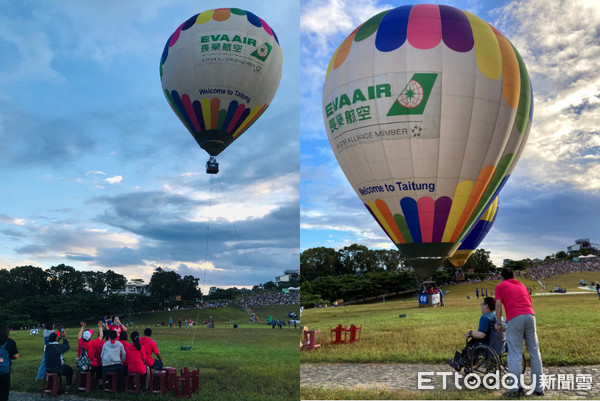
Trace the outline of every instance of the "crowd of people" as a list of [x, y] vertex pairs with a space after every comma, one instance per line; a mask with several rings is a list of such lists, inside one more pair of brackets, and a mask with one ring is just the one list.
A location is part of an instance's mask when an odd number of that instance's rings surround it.
[[282, 292], [278, 293], [266, 294], [255, 295], [248, 297], [244, 297], [241, 302], [244, 306], [257, 306], [280, 305], [296, 305], [300, 304], [300, 291], [291, 291], [287, 294]]
[[152, 338], [152, 328], [146, 328], [141, 336], [136, 330], [129, 334], [126, 326], [121, 323], [118, 316], [98, 321], [96, 330], [87, 328], [86, 322], [80, 322], [80, 329], [77, 336], [76, 350], [77, 356], [75, 369], [67, 363], [64, 354], [72, 349], [64, 328], [56, 331], [54, 322], [47, 322], [44, 334], [44, 352], [42, 361], [36, 376], [36, 380], [42, 380], [46, 373], [58, 373], [66, 378], [66, 388], [64, 392], [68, 393], [71, 387], [75, 370], [92, 372], [98, 380], [98, 385], [107, 384], [107, 372], [117, 372], [117, 385], [128, 372], [134, 372], [144, 376], [143, 381], [147, 390], [150, 377], [150, 369], [157, 370], [161, 369], [164, 364], [161, 355], [155, 342]]
[[523, 275], [528, 278], [535, 280], [543, 280], [556, 275], [562, 275], [577, 272], [600, 272], [600, 260], [596, 260], [599, 258], [591, 258], [578, 261], [568, 260], [556, 260], [549, 262], [542, 262], [538, 263], [524, 271]]

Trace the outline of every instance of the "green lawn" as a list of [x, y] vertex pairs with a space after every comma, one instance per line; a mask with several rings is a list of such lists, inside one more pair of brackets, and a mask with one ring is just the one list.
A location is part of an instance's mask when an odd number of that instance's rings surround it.
[[[183, 311], [202, 322], [212, 314], [216, 327], [210, 329], [205, 326], [187, 329], [183, 328], [154, 327], [152, 338], [156, 341], [166, 366], [181, 368], [200, 369], [200, 391], [192, 399], [213, 400], [299, 400], [299, 354], [298, 347], [299, 329], [272, 329], [265, 324], [248, 324], [248, 314], [238, 307], [232, 307], [203, 310], [199, 315], [197, 310]], [[10, 335], [17, 343], [20, 353], [19, 359], [13, 363], [11, 391], [39, 393], [41, 383], [33, 381], [42, 356], [43, 342], [41, 334], [31, 336], [28, 331], [14, 331]], [[168, 311], [154, 314], [133, 317], [134, 325], [129, 331], [137, 330], [141, 332], [145, 326], [163, 320], [168, 323]], [[297, 306], [265, 306], [258, 316], [264, 321], [268, 314], [286, 316], [289, 311], [299, 311]], [[67, 336], [76, 345], [78, 328], [67, 328]], [[72, 350], [65, 354], [66, 362], [73, 366], [76, 352]], [[94, 390], [89, 397], [108, 398], [99, 390]], [[182, 351], [180, 346], [190, 346], [193, 339], [193, 348], [189, 351]], [[121, 400], [134, 398], [121, 393], [116, 396]], [[147, 400], [157, 399], [147, 393], [140, 398]], [[237, 323], [240, 327], [234, 330], [233, 323]], [[172, 312], [175, 323], [177, 313]], [[174, 395], [167, 395], [171, 399], [175, 399]]]
[[[301, 363], [339, 363], [343, 362], [370, 363], [445, 363], [447, 359], [464, 346], [464, 333], [471, 329], [475, 329], [480, 315], [480, 301], [475, 296], [475, 288], [488, 289], [489, 295], [499, 281], [486, 281], [477, 283], [467, 283], [444, 288], [450, 292], [444, 299], [446, 306], [442, 308], [419, 308], [416, 297], [392, 300], [370, 304], [318, 309], [305, 309], [301, 321], [311, 329], [320, 330], [323, 336], [323, 344], [321, 350], [301, 353]], [[600, 302], [595, 291], [588, 294], [576, 295], [562, 294], [541, 296], [535, 295], [541, 288], [536, 282], [524, 279], [525, 286], [537, 286], [532, 297], [536, 318], [542, 356], [545, 365], [600, 364], [600, 348], [589, 345], [597, 343], [599, 339], [600, 315], [597, 310], [600, 306]], [[330, 328], [339, 325], [362, 325], [362, 334], [360, 342], [348, 345], [334, 346], [330, 344]], [[580, 278], [588, 280], [600, 280], [600, 274], [573, 273], [569, 275], [556, 277], [547, 281], [560, 283], [570, 291], [576, 289]], [[407, 316], [400, 318], [401, 313]]]
[[[475, 283], [467, 283], [443, 288], [450, 292], [444, 297], [445, 307], [419, 308], [417, 298], [397, 299], [368, 304], [319, 309], [305, 309], [301, 321], [310, 329], [321, 330], [323, 340], [321, 349], [301, 352], [301, 363], [436, 363], [445, 364], [446, 360], [465, 345], [464, 332], [477, 327], [480, 311], [481, 299], [475, 298], [475, 288], [487, 289], [489, 295], [499, 281], [487, 281]], [[599, 332], [600, 322], [600, 302], [595, 291], [579, 295], [573, 294], [535, 295], [549, 291], [541, 291], [539, 283], [525, 279], [521, 279], [526, 286], [534, 287], [532, 299], [537, 321], [537, 327], [542, 359], [545, 366], [600, 364]], [[301, 399], [493, 399], [502, 399], [502, 394], [482, 390], [466, 391], [451, 390], [417, 391], [404, 390], [324, 389], [301, 386]], [[360, 341], [354, 344], [330, 345], [330, 328], [339, 325], [362, 325], [362, 333]], [[547, 289], [559, 285], [571, 292], [578, 291], [579, 278], [589, 281], [600, 280], [600, 273], [574, 273], [569, 275], [553, 277], [545, 282]]]

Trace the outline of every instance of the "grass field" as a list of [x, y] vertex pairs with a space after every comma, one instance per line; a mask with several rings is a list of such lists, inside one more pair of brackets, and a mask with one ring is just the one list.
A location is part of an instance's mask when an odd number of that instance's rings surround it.
[[[323, 344], [321, 350], [301, 353], [301, 363], [403, 363], [445, 363], [447, 359], [464, 346], [464, 333], [471, 329], [476, 329], [480, 313], [480, 299], [475, 298], [475, 288], [488, 289], [489, 295], [499, 281], [488, 281], [476, 283], [467, 283], [444, 288], [450, 292], [444, 297], [445, 307], [429, 308], [419, 308], [416, 297], [361, 305], [319, 309], [307, 309], [303, 312], [302, 323], [312, 329], [322, 330]], [[538, 283], [524, 279], [524, 284], [529, 287], [536, 285], [532, 299], [537, 321], [538, 334], [543, 361], [547, 365], [600, 364], [600, 348], [596, 346], [600, 337], [597, 330], [600, 325], [600, 302], [595, 291], [580, 295], [561, 294], [541, 296], [534, 294], [541, 289]], [[362, 334], [360, 342], [349, 345], [335, 346], [330, 344], [330, 328], [339, 325], [362, 325]], [[564, 276], [558, 276], [548, 281], [547, 286], [556, 284], [567, 288], [568, 292], [576, 291], [580, 277], [590, 281], [600, 280], [600, 273], [575, 273]], [[399, 318], [400, 314], [405, 314], [406, 318]]]
[[[240, 308], [232, 306], [214, 309], [181, 311], [182, 315], [188, 314], [195, 320], [207, 320], [212, 314], [216, 327], [210, 329], [203, 326], [188, 329], [175, 327], [154, 327], [152, 338], [156, 341], [166, 366], [179, 368], [187, 367], [200, 370], [200, 390], [192, 399], [207, 400], [299, 400], [299, 356], [298, 345], [299, 331], [292, 328], [272, 329], [265, 324], [249, 323], [248, 314]], [[13, 364], [11, 391], [37, 393], [42, 385], [34, 380], [42, 356], [43, 342], [41, 334], [31, 336], [28, 331], [14, 331], [10, 335], [18, 344], [20, 356]], [[177, 323], [178, 312], [164, 312], [131, 317], [135, 324], [128, 331], [137, 330], [141, 333], [146, 326], [162, 321], [167, 322], [170, 314]], [[263, 322], [270, 315], [284, 319], [290, 311], [298, 312], [298, 306], [278, 306], [253, 308]], [[78, 328], [67, 328], [67, 337], [76, 345]], [[73, 368], [76, 351], [72, 349], [65, 354], [65, 359]], [[106, 393], [96, 390], [89, 394], [93, 398], [107, 398]], [[156, 396], [142, 393], [141, 400], [156, 400]], [[117, 399], [131, 399], [135, 397], [119, 393]], [[181, 351], [180, 346], [191, 346], [193, 339], [193, 348], [189, 351]], [[235, 322], [240, 326], [236, 330], [232, 327]], [[167, 398], [175, 399], [174, 395], [168, 394]]]
[[[445, 307], [419, 308], [416, 297], [379, 301], [375, 303], [322, 309], [305, 309], [302, 316], [302, 323], [312, 329], [321, 330], [323, 340], [321, 349], [309, 352], [301, 352], [301, 363], [444, 363], [465, 345], [464, 333], [477, 327], [480, 311], [481, 299], [475, 298], [475, 288], [487, 289], [489, 296], [499, 281], [487, 281], [477, 283], [466, 283], [442, 289], [450, 291], [444, 298]], [[584, 294], [568, 294], [573, 292], [583, 292], [578, 287], [580, 278], [589, 282], [600, 280], [600, 273], [574, 273], [563, 276], [557, 276], [545, 281], [546, 290], [541, 290], [539, 283], [525, 279], [520, 280], [528, 287], [534, 287], [532, 301], [536, 315], [541, 354], [544, 366], [552, 366], [600, 364], [599, 332], [600, 322], [600, 302], [595, 291]], [[502, 399], [500, 392], [490, 392], [483, 389], [474, 391], [443, 390], [421, 391], [400, 390], [326, 389], [301, 386], [301, 399], [382, 399]], [[353, 344], [330, 345], [330, 328], [339, 325], [362, 325], [361, 341]], [[555, 286], [567, 288], [567, 294], [547, 294]]]

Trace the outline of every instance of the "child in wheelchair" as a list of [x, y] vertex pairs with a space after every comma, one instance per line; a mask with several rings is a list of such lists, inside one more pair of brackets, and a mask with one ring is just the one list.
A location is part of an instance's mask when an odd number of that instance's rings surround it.
[[506, 349], [505, 324], [503, 319], [503, 327], [502, 331], [498, 331], [494, 328], [495, 322], [495, 305], [494, 298], [490, 297], [485, 297], [481, 305], [481, 316], [479, 320], [479, 324], [477, 330], [469, 330], [465, 335], [467, 342], [466, 347], [460, 352], [456, 351], [453, 358], [448, 359], [448, 363], [451, 367], [460, 372], [469, 360], [472, 351], [478, 344], [486, 344], [495, 351], [497, 355], [503, 354]]

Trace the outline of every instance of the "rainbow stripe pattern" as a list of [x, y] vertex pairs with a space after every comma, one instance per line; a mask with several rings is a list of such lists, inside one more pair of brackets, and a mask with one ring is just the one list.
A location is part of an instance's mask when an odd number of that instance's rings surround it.
[[[399, 202], [402, 213], [393, 214], [385, 201], [377, 198], [374, 202], [368, 202], [365, 206], [381, 227], [397, 246], [414, 243], [454, 243], [461, 242], [471, 229], [473, 221], [481, 220], [483, 213], [478, 210], [489, 210], [492, 203], [508, 179], [510, 175], [491, 174], [496, 177], [487, 188], [476, 188], [472, 181], [466, 180], [458, 184], [453, 198], [445, 196], [435, 199], [431, 197], [422, 197], [416, 200], [412, 197], [401, 198]], [[504, 162], [500, 161], [500, 166], [514, 160], [513, 154], [509, 154], [503, 158]], [[490, 174], [485, 167], [479, 175]], [[474, 206], [470, 204], [472, 199], [478, 199], [478, 203]], [[486, 192], [490, 192], [494, 189], [491, 197], [483, 196]], [[501, 167], [498, 171], [506, 171]]]
[[216, 97], [209, 99], [196, 100], [192, 102], [188, 94], [181, 95], [175, 90], [170, 92], [166, 89], [164, 92], [173, 110], [188, 130], [202, 147], [205, 148], [203, 134], [204, 133], [211, 130], [217, 130], [223, 137], [224, 145], [222, 149], [212, 150], [206, 149], [209, 154], [215, 156], [234, 140], [251, 126], [262, 114], [267, 109], [268, 105], [256, 106], [252, 109], [246, 107], [245, 105], [234, 100], [226, 105], [221, 106], [221, 100]]
[[[178, 117], [200, 146], [212, 156], [216, 156], [251, 126], [262, 114], [268, 108], [268, 104], [259, 104], [252, 107], [236, 100], [228, 100], [215, 96], [192, 100], [189, 93], [181, 93], [176, 90], [167, 89], [163, 87], [164, 93], [171, 107]], [[177, 44], [184, 32], [195, 26], [205, 24], [211, 21], [222, 22], [227, 21], [231, 18], [244, 18], [254, 27], [261, 28], [279, 44], [276, 34], [264, 20], [251, 12], [235, 8], [221, 8], [208, 10], [193, 16], [179, 26], [166, 42], [161, 58], [160, 67], [161, 81], [163, 77], [163, 66], [169, 57], [169, 50]], [[187, 92], [193, 89], [188, 87]]]
[[449, 259], [452, 264], [457, 267], [463, 266], [481, 243], [490, 230], [496, 219], [498, 208], [498, 198], [497, 196], [483, 214], [477, 223], [467, 235], [457, 250]]

